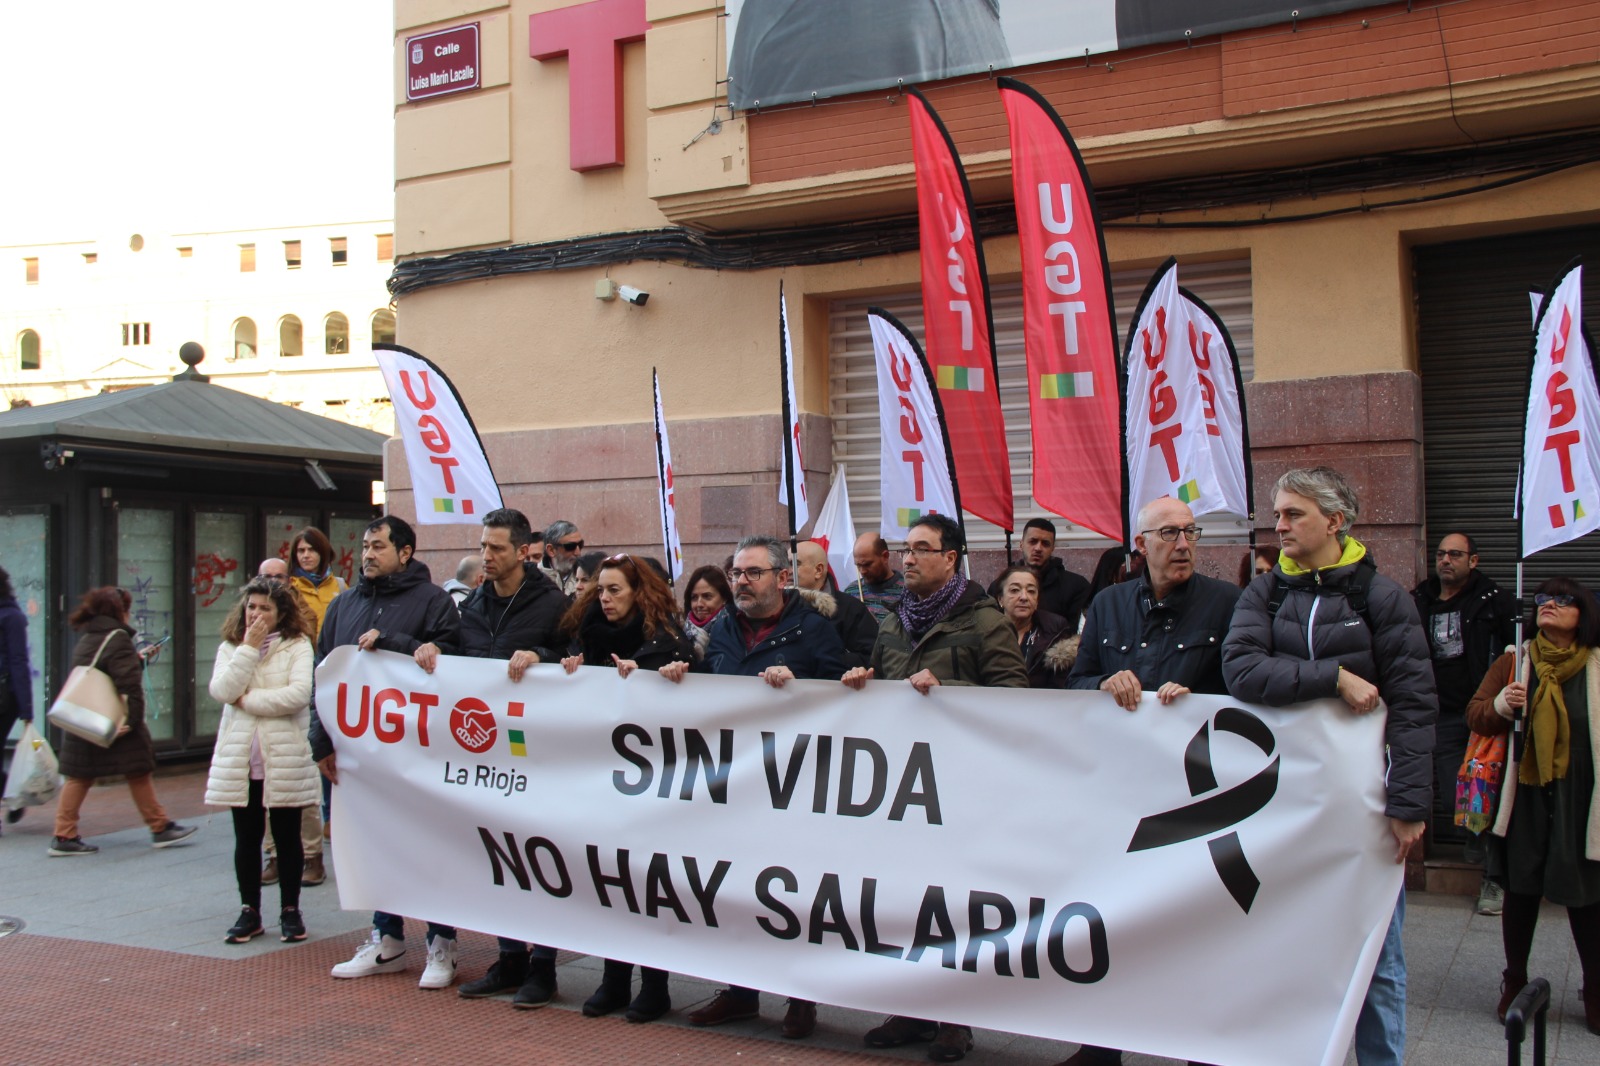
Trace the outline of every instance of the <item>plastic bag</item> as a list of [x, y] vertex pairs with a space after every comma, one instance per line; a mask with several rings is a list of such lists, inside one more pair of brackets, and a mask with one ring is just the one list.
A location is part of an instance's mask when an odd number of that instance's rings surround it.
[[62, 785], [58, 760], [53, 750], [31, 721], [26, 723], [17, 743], [8, 775], [2, 806], [11, 810], [46, 804], [56, 797]]

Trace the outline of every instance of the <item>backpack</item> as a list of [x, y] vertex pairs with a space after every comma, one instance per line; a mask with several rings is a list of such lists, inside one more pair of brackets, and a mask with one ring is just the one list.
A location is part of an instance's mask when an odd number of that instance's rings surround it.
[[[1375, 632], [1369, 609], [1368, 594], [1376, 572], [1375, 568], [1358, 566], [1354, 576], [1342, 592], [1350, 606], [1363, 620], [1370, 632]], [[1269, 619], [1276, 616], [1293, 586], [1286, 582], [1279, 570], [1272, 570], [1273, 588], [1267, 604]], [[1337, 594], [1339, 590], [1325, 589], [1329, 592]]]

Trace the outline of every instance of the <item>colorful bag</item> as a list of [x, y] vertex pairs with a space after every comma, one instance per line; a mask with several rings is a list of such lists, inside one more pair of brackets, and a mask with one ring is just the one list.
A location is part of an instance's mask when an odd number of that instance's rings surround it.
[[1454, 823], [1475, 834], [1480, 834], [1492, 826], [1506, 761], [1508, 734], [1485, 736], [1473, 732], [1470, 737], [1465, 757], [1458, 773]]

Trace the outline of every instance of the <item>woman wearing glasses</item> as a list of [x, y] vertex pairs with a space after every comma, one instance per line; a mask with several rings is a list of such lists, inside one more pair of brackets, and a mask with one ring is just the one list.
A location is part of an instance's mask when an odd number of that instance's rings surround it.
[[1490, 668], [1466, 710], [1471, 729], [1486, 736], [1509, 733], [1518, 718], [1526, 724], [1523, 745], [1508, 744], [1499, 808], [1492, 832], [1506, 839], [1507, 886], [1502, 915], [1502, 937], [1506, 963], [1497, 1014], [1502, 1022], [1513, 998], [1528, 983], [1528, 960], [1542, 899], [1565, 906], [1582, 969], [1585, 1022], [1591, 1032], [1600, 1033], [1600, 819], [1595, 808], [1595, 749], [1600, 737], [1600, 669], [1600, 612], [1590, 591], [1569, 578], [1557, 577], [1542, 582], [1534, 596], [1537, 633], [1524, 647], [1521, 676], [1513, 678], [1514, 654], [1503, 654]]
[[[637, 669], [656, 670], [671, 662], [693, 662], [693, 646], [683, 631], [669, 586], [653, 569], [622, 553], [605, 559], [599, 569], [594, 583], [568, 610], [562, 621], [563, 630], [573, 636], [569, 655], [561, 660], [569, 675], [581, 667], [616, 669], [624, 679]], [[626, 1006], [625, 1019], [639, 1024], [655, 1020], [671, 1009], [666, 971], [642, 966], [640, 992], [630, 1000], [633, 963], [607, 959], [604, 965], [602, 984], [582, 1007], [584, 1015], [597, 1018]]]

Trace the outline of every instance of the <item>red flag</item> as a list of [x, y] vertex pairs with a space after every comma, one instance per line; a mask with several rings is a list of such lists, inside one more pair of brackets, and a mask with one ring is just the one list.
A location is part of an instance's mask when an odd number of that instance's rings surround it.
[[1053, 108], [1035, 91], [1016, 79], [1000, 78], [998, 83], [1008, 118], [1024, 293], [1024, 331], [1033, 440], [1034, 497], [1040, 505], [1085, 528], [1126, 543], [1126, 474], [1121, 449], [1123, 420], [1115, 322], [1106, 256], [1091, 185], [1075, 144]]
[[991, 310], [982, 246], [973, 229], [971, 193], [948, 132], [924, 97], [912, 88], [909, 108], [918, 199], [926, 353], [945, 416], [947, 433], [965, 510], [1011, 533], [1014, 527], [1012, 486], [1004, 422], [1000, 406]]

